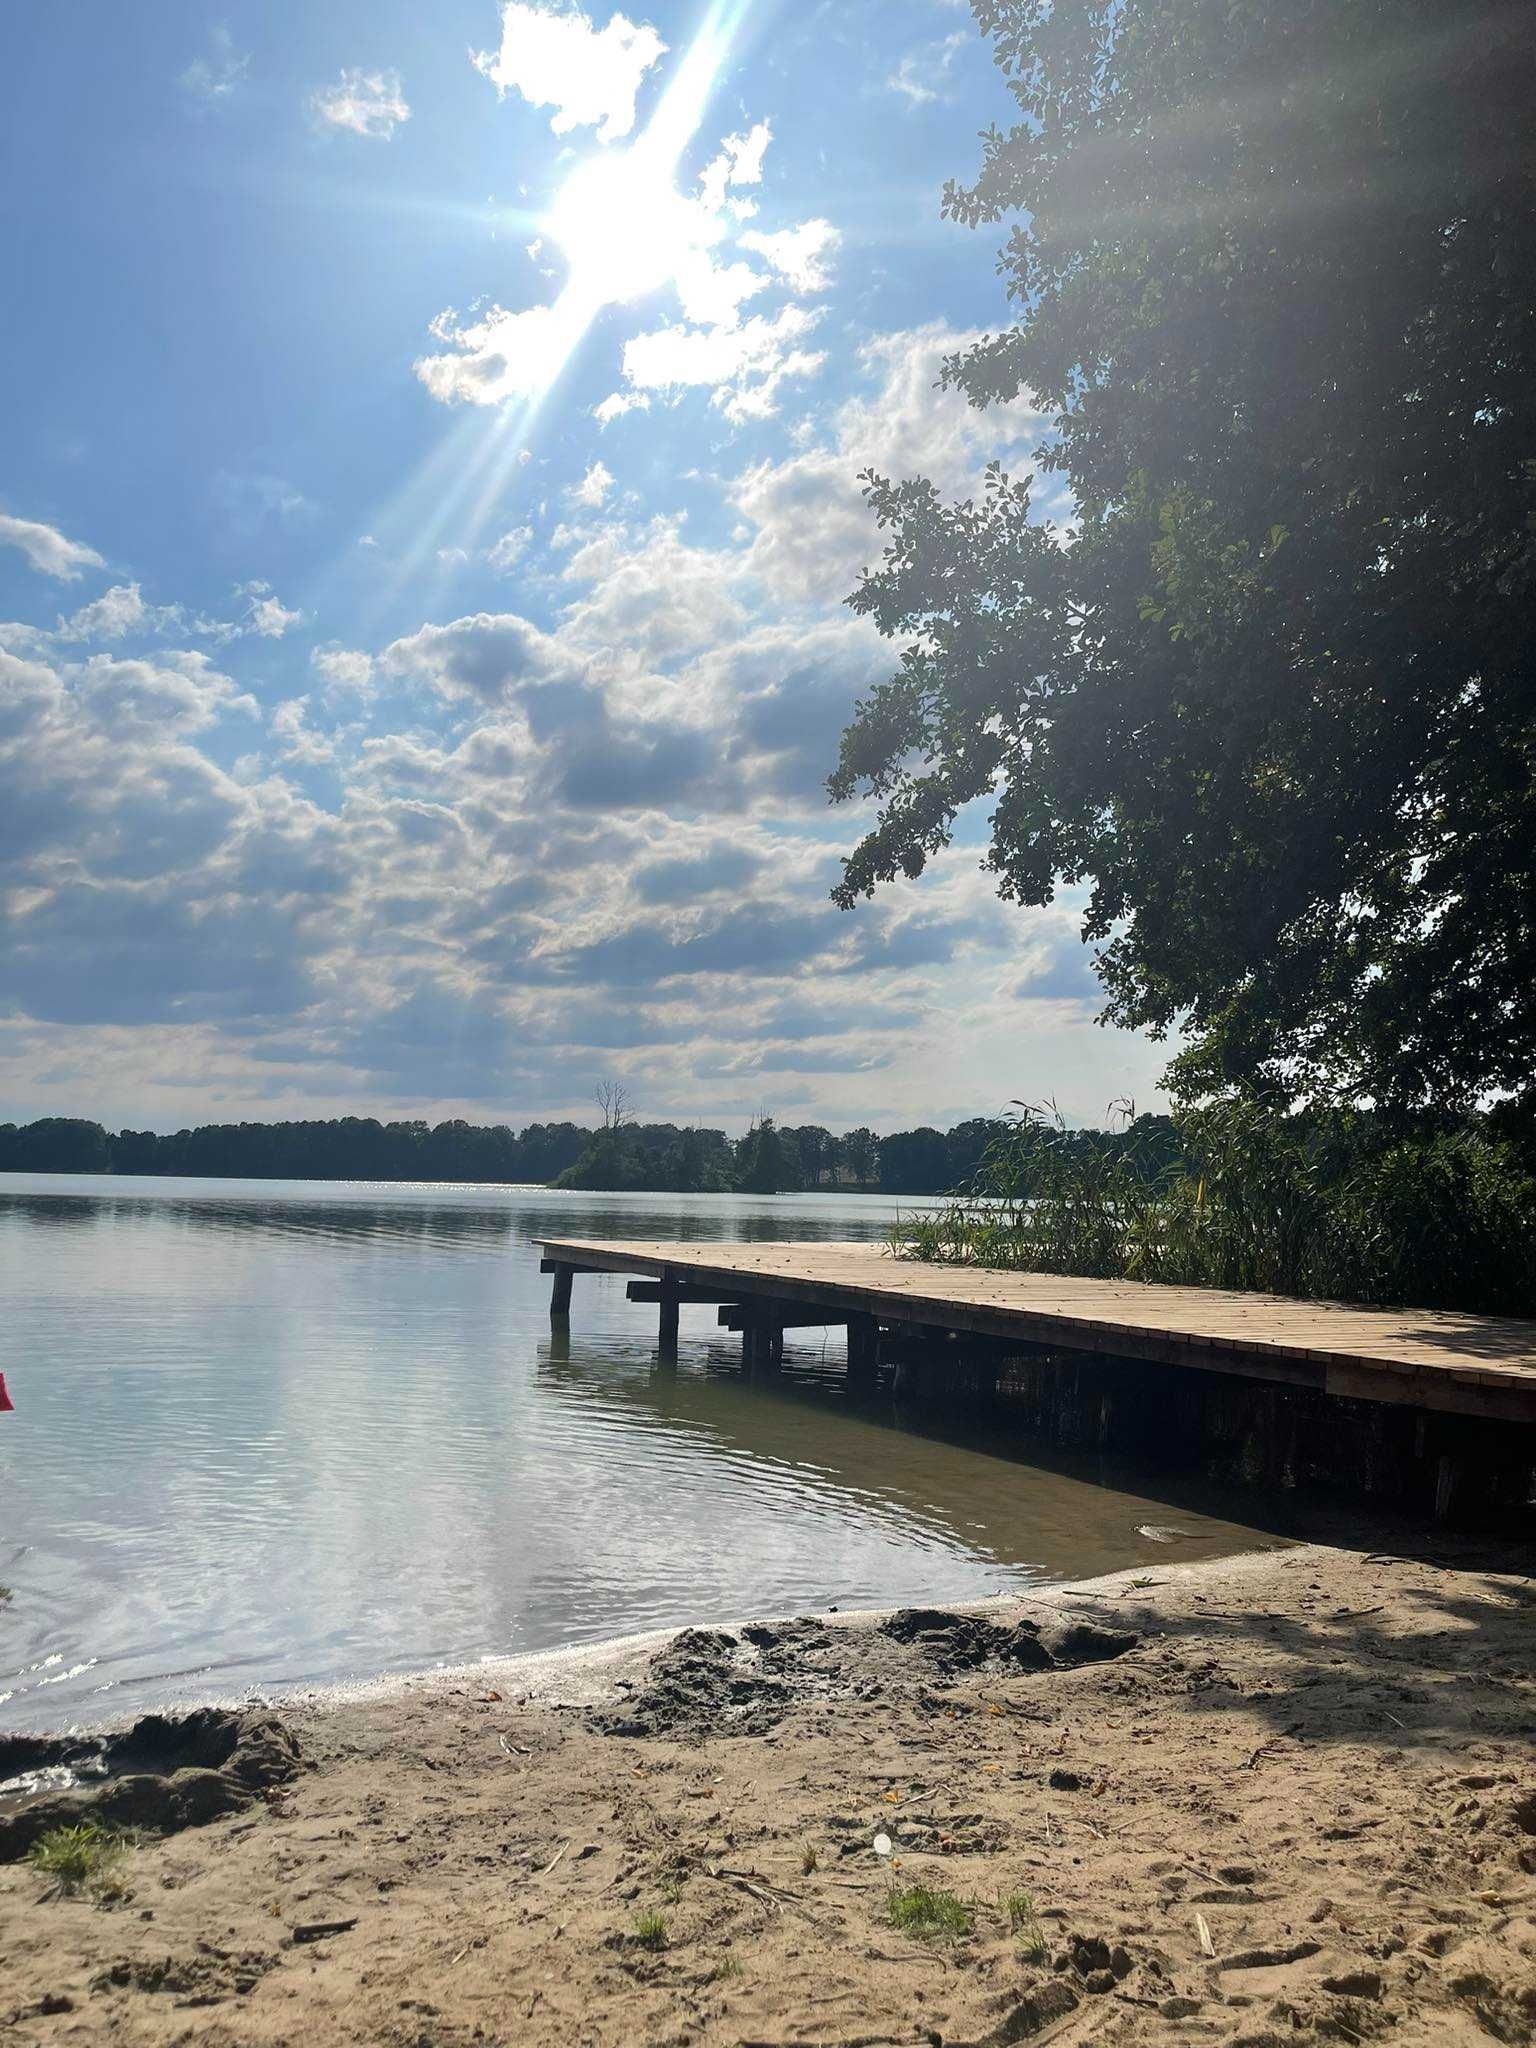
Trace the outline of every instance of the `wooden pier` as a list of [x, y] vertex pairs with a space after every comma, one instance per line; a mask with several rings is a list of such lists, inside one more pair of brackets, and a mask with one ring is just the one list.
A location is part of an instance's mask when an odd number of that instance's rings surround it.
[[897, 1396], [957, 1401], [979, 1392], [1009, 1402], [1027, 1430], [1061, 1446], [1134, 1449], [1202, 1443], [1208, 1468], [1233, 1466], [1255, 1481], [1310, 1471], [1338, 1483], [1358, 1466], [1370, 1491], [1429, 1498], [1440, 1516], [1486, 1481], [1506, 1504], [1527, 1506], [1536, 1482], [1536, 1322], [1420, 1310], [1381, 1310], [1273, 1296], [897, 1260], [882, 1244], [698, 1242], [542, 1240], [543, 1270], [553, 1275], [552, 1315], [568, 1318], [575, 1275], [630, 1275], [629, 1299], [656, 1304], [663, 1351], [675, 1350], [682, 1305], [713, 1304], [720, 1326], [740, 1333], [745, 1368], [772, 1371], [782, 1360], [784, 1331], [800, 1327], [845, 1326], [850, 1381], [868, 1383], [888, 1363]]

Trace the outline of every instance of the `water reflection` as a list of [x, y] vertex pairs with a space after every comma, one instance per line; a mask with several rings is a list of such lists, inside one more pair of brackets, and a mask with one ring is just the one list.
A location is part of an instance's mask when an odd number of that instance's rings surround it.
[[[551, 1332], [537, 1236], [880, 1237], [897, 1206], [881, 1199], [589, 1197], [539, 1190], [37, 1180], [0, 1185], [0, 1297], [8, 1303], [4, 1364], [19, 1411], [0, 1420], [0, 1578], [15, 1594], [0, 1614], [0, 1725], [37, 1727], [206, 1693], [403, 1669], [703, 1617], [981, 1595], [1004, 1586], [1129, 1562], [1143, 1550], [1133, 1528], [1169, 1499], [1126, 1474], [1011, 1452], [986, 1433], [905, 1428], [890, 1407], [849, 1401], [838, 1336], [797, 1332], [782, 1383], [745, 1383], [712, 1308], [685, 1308], [677, 1365], [658, 1365], [654, 1310], [628, 1304], [621, 1276], [582, 1277], [569, 1332]], [[1189, 1550], [1237, 1547], [1250, 1531], [1184, 1501]]]

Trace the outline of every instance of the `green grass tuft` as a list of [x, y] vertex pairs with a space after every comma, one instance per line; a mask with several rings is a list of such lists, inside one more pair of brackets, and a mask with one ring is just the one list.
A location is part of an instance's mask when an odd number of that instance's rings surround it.
[[90, 1822], [55, 1828], [40, 1836], [27, 1853], [27, 1862], [36, 1872], [53, 1880], [62, 1890], [73, 1893], [88, 1883], [104, 1879], [125, 1854], [130, 1845], [128, 1837]]
[[888, 1913], [892, 1925], [900, 1931], [920, 1940], [933, 1942], [953, 1940], [970, 1932], [973, 1918], [970, 1909], [952, 1892], [918, 1885], [890, 1892], [888, 1902]]
[[1032, 1896], [1028, 1892], [1018, 1891], [1008, 1895], [1002, 1902], [1002, 1909], [1007, 1919], [1010, 1931], [1017, 1939], [1021, 1954], [1028, 1960], [1042, 1960], [1047, 1952], [1046, 1942], [1038, 1921]]
[[657, 1910], [643, 1912], [637, 1917], [635, 1928], [635, 1939], [640, 1946], [658, 1952], [668, 1946], [668, 1922], [665, 1914]]

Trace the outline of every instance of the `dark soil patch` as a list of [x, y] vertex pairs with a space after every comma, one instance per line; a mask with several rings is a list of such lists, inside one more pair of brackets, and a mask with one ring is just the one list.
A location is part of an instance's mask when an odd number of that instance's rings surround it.
[[0, 1863], [20, 1860], [40, 1836], [55, 1828], [96, 1821], [101, 1826], [163, 1834], [205, 1823], [248, 1806], [298, 1772], [300, 1761], [297, 1743], [285, 1723], [269, 1713], [203, 1709], [177, 1719], [151, 1714], [119, 1734], [86, 1739], [15, 1737], [0, 1739], [0, 1780], [65, 1766], [82, 1781], [66, 1789], [22, 1793], [0, 1801]]
[[1088, 1621], [1054, 1622], [1043, 1627], [1027, 1620], [1005, 1628], [977, 1616], [930, 1609], [902, 1609], [881, 1624], [882, 1634], [919, 1650], [945, 1671], [972, 1670], [990, 1664], [1028, 1670], [1061, 1669], [1117, 1657], [1138, 1646], [1140, 1638], [1131, 1631], [1104, 1628]]
[[652, 1658], [648, 1683], [619, 1708], [593, 1711], [589, 1723], [599, 1733], [624, 1736], [664, 1736], [695, 1740], [721, 1735], [765, 1733], [772, 1729], [787, 1711], [793, 1697], [789, 1684], [744, 1661], [738, 1638], [723, 1631], [689, 1629], [682, 1632]]

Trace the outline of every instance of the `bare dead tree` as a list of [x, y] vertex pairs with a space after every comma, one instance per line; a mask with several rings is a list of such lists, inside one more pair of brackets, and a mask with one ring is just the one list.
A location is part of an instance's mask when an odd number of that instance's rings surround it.
[[597, 1085], [594, 1095], [602, 1116], [603, 1130], [608, 1131], [617, 1130], [632, 1119], [629, 1094], [620, 1080], [606, 1079]]

